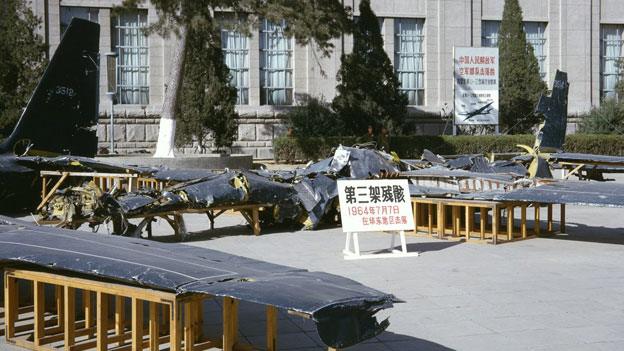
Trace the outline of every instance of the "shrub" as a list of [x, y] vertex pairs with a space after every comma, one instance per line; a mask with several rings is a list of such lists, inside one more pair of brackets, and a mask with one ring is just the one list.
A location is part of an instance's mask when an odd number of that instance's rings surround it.
[[406, 117], [408, 100], [407, 96], [400, 91], [400, 83], [390, 60], [385, 50], [378, 19], [371, 8], [369, 0], [362, 0], [359, 7], [360, 13], [353, 32], [353, 38], [354, 44], [352, 53], [341, 56], [341, 65], [337, 75], [338, 84], [336, 88], [337, 94], [331, 104], [344, 124], [345, 134], [360, 135], [366, 134], [367, 125], [372, 125], [377, 129], [384, 125], [396, 134], [402, 131], [402, 125]]
[[582, 116], [580, 124], [580, 129], [583, 133], [606, 134], [624, 134], [624, 103], [618, 102], [614, 99], [606, 99], [601, 102], [599, 107], [594, 108], [586, 115]]
[[294, 136], [299, 137], [321, 137], [325, 136], [338, 135], [342, 134], [343, 129], [342, 124], [337, 118], [335, 113], [330, 109], [329, 104], [317, 98], [312, 97], [308, 97], [303, 100], [303, 104], [294, 108], [284, 115], [289, 127], [292, 128]]

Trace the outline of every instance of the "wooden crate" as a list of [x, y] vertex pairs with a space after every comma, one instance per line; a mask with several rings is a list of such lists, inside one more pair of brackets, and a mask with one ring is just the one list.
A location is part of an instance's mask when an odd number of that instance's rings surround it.
[[[153, 351], [166, 348], [172, 351], [194, 351], [216, 348], [227, 350], [249, 350], [253, 346], [240, 343], [238, 337], [238, 300], [227, 297], [223, 298], [222, 311], [222, 337], [218, 340], [209, 340], [202, 335], [203, 315], [203, 301], [214, 297], [203, 295], [181, 295], [144, 288], [41, 272], [18, 269], [6, 269], [4, 276], [4, 326], [6, 340], [12, 344], [32, 350], [54, 350], [60, 348], [73, 351], [92, 350], [148, 350]], [[266, 306], [266, 350], [276, 350], [277, 341], [277, 307]], [[33, 290], [33, 296], [29, 299], [18, 294], [26, 287]], [[131, 313], [126, 313], [126, 303], [131, 305]], [[52, 296], [52, 301], [45, 300]]]

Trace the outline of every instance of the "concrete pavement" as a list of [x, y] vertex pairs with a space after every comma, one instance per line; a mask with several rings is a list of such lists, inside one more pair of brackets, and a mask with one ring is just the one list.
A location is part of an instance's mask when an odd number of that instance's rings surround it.
[[[423, 252], [420, 257], [350, 261], [343, 260], [341, 250], [344, 244], [344, 235], [340, 228], [332, 227], [314, 231], [293, 231], [286, 228], [266, 228], [262, 236], [254, 237], [240, 215], [227, 214], [217, 219], [215, 231], [203, 230], [209, 223], [204, 215], [185, 215], [187, 226], [194, 236], [184, 244], [210, 248], [280, 264], [341, 275], [386, 292], [392, 293], [406, 302], [378, 314], [391, 319], [388, 331], [369, 341], [347, 350], [624, 350], [624, 210], [567, 206], [568, 233], [551, 238], [540, 238], [494, 246], [408, 237], [409, 249]], [[280, 350], [324, 350], [311, 322], [281, 313], [278, 343]], [[263, 344], [264, 336], [263, 307], [249, 304], [241, 304], [241, 335], [243, 340]], [[361, 234], [361, 244], [364, 249], [386, 248], [390, 240], [389, 235], [377, 233]], [[206, 305], [206, 320], [212, 321], [206, 332], [218, 333], [219, 307], [214, 301]], [[161, 221], [154, 225], [158, 240], [171, 241], [171, 229]], [[15, 349], [1, 341], [0, 349]], [[107, 230], [101, 226], [99, 230], [103, 235]]]

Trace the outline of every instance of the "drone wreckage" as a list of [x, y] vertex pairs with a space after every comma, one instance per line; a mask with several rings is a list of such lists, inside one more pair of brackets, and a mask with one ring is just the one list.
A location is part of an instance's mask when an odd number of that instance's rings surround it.
[[[537, 198], [555, 203], [624, 207], [624, 190], [621, 185], [588, 182], [558, 181], [553, 179], [551, 168], [573, 167], [570, 175], [574, 173], [582, 179], [604, 180], [602, 173], [624, 172], [624, 157], [567, 153], [561, 152], [566, 133], [567, 99], [568, 85], [566, 73], [557, 71], [552, 96], [542, 96], [536, 110], [546, 120], [538, 132], [534, 148], [518, 145], [531, 152], [508, 160], [491, 161], [482, 155], [462, 155], [448, 160], [427, 150], [420, 160], [401, 160], [394, 154], [368, 148], [338, 146], [329, 157], [306, 167], [288, 171], [250, 170], [233, 171], [156, 169], [115, 166], [91, 159], [66, 156], [53, 159], [35, 158], [23, 158], [21, 162], [31, 167], [58, 171], [131, 173], [164, 184], [161, 189], [148, 188], [129, 191], [114, 189], [110, 192], [102, 192], [96, 184], [87, 181], [58, 191], [42, 209], [40, 213], [43, 220], [58, 220], [64, 225], [73, 227], [86, 222], [95, 225], [108, 221], [113, 221], [116, 234], [140, 236], [143, 226], [132, 225], [128, 219], [170, 212], [182, 213], [229, 205], [265, 204], [269, 210], [263, 211], [260, 219], [264, 225], [289, 222], [298, 223], [308, 229], [313, 229], [323, 222], [338, 221], [337, 179], [406, 178], [410, 180], [410, 194], [416, 197], [444, 197], [501, 201], [533, 201]], [[464, 188], [460, 186], [464, 180], [474, 181], [493, 180], [500, 185], [496, 188]]]

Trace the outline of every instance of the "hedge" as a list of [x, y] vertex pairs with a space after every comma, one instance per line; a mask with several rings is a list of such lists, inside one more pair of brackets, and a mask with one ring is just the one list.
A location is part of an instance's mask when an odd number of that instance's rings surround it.
[[[501, 153], [521, 152], [517, 144], [533, 145], [535, 137], [531, 135], [471, 136], [433, 136], [415, 135], [413, 136], [396, 136], [391, 138], [390, 145], [392, 151], [396, 151], [401, 158], [420, 158], [424, 149], [428, 149], [437, 154], [445, 155], [468, 154], [484, 154], [492, 152]], [[304, 161], [321, 159], [329, 156], [332, 148], [340, 144], [349, 146], [355, 144], [358, 138], [354, 137], [297, 138], [281, 137], [273, 141], [275, 159], [279, 161], [290, 162]], [[573, 134], [566, 137], [564, 150], [568, 152], [574, 152], [611, 155], [624, 155], [624, 135]]]

